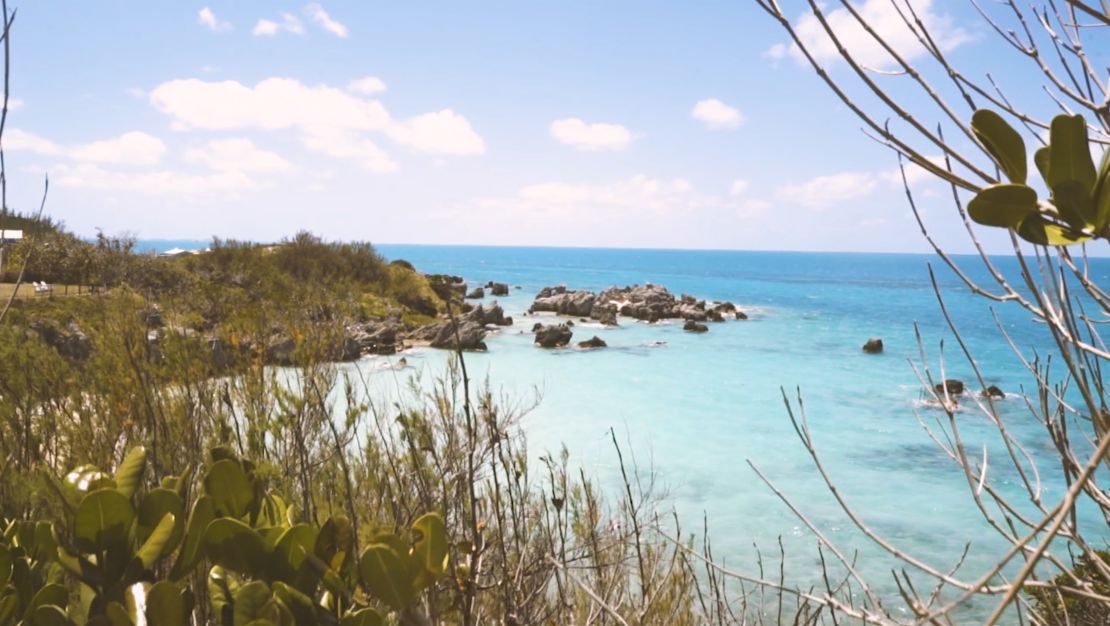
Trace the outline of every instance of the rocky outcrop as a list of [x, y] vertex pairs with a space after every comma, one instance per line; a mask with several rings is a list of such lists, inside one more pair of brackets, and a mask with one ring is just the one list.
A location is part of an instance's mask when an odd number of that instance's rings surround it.
[[427, 341], [431, 347], [445, 349], [454, 349], [485, 351], [487, 347], [484, 341], [486, 334], [485, 325], [469, 319], [461, 319], [458, 324], [457, 335], [454, 322], [448, 321], [432, 324], [422, 327], [413, 333], [412, 338], [421, 341]]
[[573, 334], [569, 327], [564, 324], [552, 325], [547, 325], [537, 324], [538, 328], [534, 328], [535, 339], [534, 340], [537, 345], [544, 348], [553, 348], [566, 346], [570, 341]]
[[965, 385], [963, 381], [956, 379], [948, 379], [941, 383], [937, 383], [934, 387], [935, 392], [939, 395], [943, 396], [947, 390], [948, 395], [957, 395], [965, 393]]
[[62, 356], [77, 361], [84, 361], [90, 356], [92, 347], [90, 339], [82, 330], [75, 321], [71, 321], [63, 327], [59, 327], [47, 321], [36, 321], [31, 324], [31, 328], [40, 336], [43, 342], [55, 349]]
[[347, 339], [358, 347], [359, 354], [394, 354], [401, 346], [401, 334], [403, 329], [399, 321], [392, 319], [381, 321], [369, 321], [347, 327]]
[[982, 398], [1000, 399], [1004, 399], [1006, 396], [1005, 392], [995, 385], [989, 385], [986, 389], [982, 390], [980, 394]]
[[563, 286], [556, 287], [545, 287], [537, 296], [530, 308], [530, 312], [553, 312], [557, 314], [578, 317], [587, 316], [591, 314], [596, 298], [594, 292], [584, 291], [569, 291]]
[[881, 338], [872, 337], [868, 339], [862, 347], [862, 350], [866, 353], [873, 354], [882, 353], [884, 348], [883, 341]]
[[580, 342], [577, 344], [579, 348], [588, 349], [593, 349], [607, 347], [607, 345], [605, 341], [594, 335], [591, 339], [584, 341]]
[[689, 320], [683, 325], [683, 330], [691, 332], [700, 333], [708, 332], [709, 328], [704, 324], [698, 322], [694, 320]]
[[476, 287], [464, 296], [468, 299], [481, 299], [485, 297], [485, 290], [481, 287]]
[[504, 296], [509, 296], [509, 288], [508, 284], [489, 281], [485, 287], [493, 297]]
[[440, 274], [430, 274], [425, 276], [432, 290], [443, 300], [450, 300], [459, 298], [465, 296], [467, 286], [463, 278], [459, 276]]
[[495, 301], [488, 306], [479, 305], [473, 309], [464, 316], [465, 320], [475, 322], [484, 326], [486, 325], [507, 326], [512, 325], [513, 321], [512, 317], [505, 315], [502, 307]]

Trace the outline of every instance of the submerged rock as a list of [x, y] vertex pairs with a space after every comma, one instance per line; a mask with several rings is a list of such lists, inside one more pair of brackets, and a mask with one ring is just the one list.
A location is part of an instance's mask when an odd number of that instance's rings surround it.
[[500, 283], [489, 281], [486, 286], [492, 296], [507, 296], [509, 293], [509, 286], [505, 283]]
[[584, 341], [580, 342], [577, 344], [579, 348], [587, 349], [591, 349], [607, 347], [607, 345], [605, 341], [594, 335], [591, 339]]
[[470, 292], [466, 294], [466, 299], [481, 299], [485, 297], [485, 290], [481, 287], [476, 287]]
[[698, 322], [694, 320], [689, 320], [683, 325], [683, 330], [691, 332], [700, 333], [708, 332], [709, 328], [704, 324]]
[[883, 352], [884, 349], [883, 340], [880, 338], [873, 337], [868, 339], [861, 349], [866, 353], [874, 354]]
[[995, 385], [989, 385], [986, 389], [982, 390], [980, 395], [984, 398], [1000, 399], [1004, 399], [1006, 396], [1005, 392]]
[[938, 383], [933, 387], [937, 394], [943, 396], [946, 390], [949, 395], [957, 395], [965, 393], [965, 385], [963, 381], [956, 379], [947, 379], [942, 383]]

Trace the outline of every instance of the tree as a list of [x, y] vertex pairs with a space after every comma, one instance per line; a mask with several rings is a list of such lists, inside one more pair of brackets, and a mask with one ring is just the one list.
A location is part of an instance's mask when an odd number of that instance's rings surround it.
[[[870, 0], [870, 12], [847, 0], [834, 7], [810, 0], [803, 18], [793, 19], [777, 0], [755, 1], [790, 36], [792, 53], [810, 65], [833, 94], [863, 122], [865, 134], [898, 154], [907, 198], [925, 238], [974, 293], [997, 303], [1024, 308], [1050, 331], [1054, 355], [1030, 361], [1015, 348], [1037, 384], [1028, 397], [1031, 415], [1041, 424], [1054, 458], [1037, 468], [1032, 455], [1014, 438], [989, 395], [974, 403], [996, 428], [998, 439], [1009, 453], [1006, 462], [1025, 485], [1022, 502], [1007, 498], [998, 486], [1000, 472], [965, 446], [947, 385], [934, 386], [927, 363], [922, 363], [923, 381], [946, 414], [933, 438], [967, 480], [969, 500], [1010, 548], [986, 571], [956, 575], [959, 563], [935, 564], [925, 555], [911, 554], [869, 527], [838, 490], [811, 435], [800, 403], [787, 404], [800, 440], [840, 506], [866, 537], [902, 563], [901, 571], [893, 572], [899, 596], [883, 598], [853, 565], [853, 560], [805, 517], [803, 509], [775, 490], [819, 538], [821, 564], [831, 554], [825, 590], [809, 590], [732, 570], [727, 574], [797, 597], [800, 615], [811, 621], [849, 617], [872, 623], [898, 623], [911, 616], [915, 623], [952, 623], [971, 602], [990, 605], [986, 624], [1016, 618], [1044, 624], [1089, 623], [1110, 609], [1110, 557], [1100, 549], [1110, 532], [1106, 524], [1093, 528], [1079, 524], [1079, 508], [1092, 507], [1110, 522], [1110, 504], [1099, 465], [1110, 468], [1110, 418], [1102, 369], [1110, 359], [1095, 317], [1110, 314], [1110, 295], [1091, 278], [1088, 245], [1104, 251], [1110, 232], [1110, 156], [1096, 169], [1090, 151], [1102, 151], [1110, 139], [1110, 94], [1086, 44], [1104, 45], [1110, 5], [1079, 0], [1048, 1], [1026, 8], [1013, 0], [1004, 0], [990, 11], [976, 0], [969, 1], [1001, 42], [1030, 64], [1023, 81], [1037, 80], [1061, 112], [1051, 120], [1012, 98], [991, 74], [980, 81], [952, 64], [942, 38], [925, 17], [929, 3], [910, 0]], [[979, 285], [935, 241], [920, 215], [904, 172], [907, 161], [949, 184], [955, 218], [962, 223], [992, 283]], [[976, 224], [1006, 229], [1021, 268], [1022, 285], [1009, 283], [980, 244]], [[1069, 487], [1057, 503], [1043, 500], [1036, 472], [1061, 472]], [[849, 40], [882, 50], [891, 69], [867, 66]], [[1033, 159], [1049, 197], [1038, 198], [1029, 174], [1026, 141], [1041, 146]], [[832, 74], [822, 59], [830, 44], [846, 73]], [[912, 61], [899, 34], [908, 34], [924, 61]], [[950, 328], [958, 336], [958, 325], [944, 312]], [[1062, 374], [1048, 368], [1048, 363], [1063, 365]], [[972, 355], [965, 355], [983, 384]]]

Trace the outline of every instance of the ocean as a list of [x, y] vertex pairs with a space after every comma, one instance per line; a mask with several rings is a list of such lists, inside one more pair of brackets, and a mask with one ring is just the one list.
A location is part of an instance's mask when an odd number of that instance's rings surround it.
[[[572, 467], [581, 467], [615, 497], [620, 475], [609, 432], [614, 429], [627, 459], [633, 457], [641, 471], [653, 471], [667, 495], [662, 507], [676, 509], [687, 531], [700, 533], [704, 514], [717, 556], [733, 568], [756, 572], [757, 549], [767, 567], [777, 570], [780, 538], [784, 547], [786, 579], [805, 585], [819, 583], [820, 567], [816, 538], [753, 471], [753, 464], [847, 555], [859, 554], [859, 569], [886, 594], [894, 594], [890, 571], [899, 565], [855, 530], [826, 487], [790, 423], [783, 399], [801, 396], [820, 458], [845, 498], [874, 531], [940, 570], [951, 569], [968, 548], [960, 574], [974, 580], [1005, 547], [973, 504], [966, 478], [924, 430], [946, 416], [928, 405], [914, 365], [921, 366], [918, 331], [933, 377], [960, 378], [978, 392], [972, 371], [943, 318], [928, 272], [931, 264], [945, 304], [987, 381], [1008, 393], [998, 405], [1006, 425], [1039, 463], [1043, 500], [1051, 506], [1064, 494], [1051, 443], [1019, 395], [1036, 387], [1000, 331], [1004, 330], [1027, 358], [1051, 352], [1047, 331], [1016, 303], [991, 303], [975, 295], [934, 255], [381, 245], [378, 250], [389, 259], [405, 259], [424, 272], [462, 275], [473, 286], [492, 280], [519, 287], [498, 300], [516, 324], [487, 339], [488, 352], [466, 354], [471, 378], [488, 380], [495, 392], [523, 403], [540, 400], [521, 422], [533, 457], [567, 448]], [[573, 328], [575, 342], [599, 335], [610, 347], [591, 351], [534, 348], [530, 328], [538, 319], [523, 315], [539, 289], [550, 284], [592, 290], [649, 282], [666, 286], [673, 292], [736, 303], [751, 319], [714, 324], [703, 335], [683, 332], [680, 321], [650, 325], [623, 319], [619, 329], [579, 323]], [[966, 400], [957, 421], [968, 452], [979, 459], [986, 449], [990, 477], [1003, 492], [1019, 497], [1022, 492], [992, 423]], [[406, 354], [408, 375], [430, 377], [445, 371], [447, 352], [419, 348]], [[384, 396], [398, 389], [394, 371], [362, 366], [399, 356], [366, 358], [359, 368], [377, 378]], [[970, 276], [991, 287], [977, 257], [954, 257]], [[1094, 259], [1091, 278], [1099, 285], [1110, 285], [1110, 259]], [[1018, 266], [1014, 258], [1000, 257], [997, 266], [1017, 284]], [[882, 337], [886, 351], [876, 356], [860, 350], [869, 337]], [[982, 601], [966, 615], [989, 609], [992, 602]]]

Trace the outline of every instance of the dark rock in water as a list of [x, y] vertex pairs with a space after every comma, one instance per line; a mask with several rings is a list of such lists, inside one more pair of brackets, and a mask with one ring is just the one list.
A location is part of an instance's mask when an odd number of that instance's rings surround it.
[[724, 318], [721, 313], [721, 312], [715, 309], [711, 309], [706, 312], [707, 320], [715, 322], [723, 322]]
[[990, 385], [979, 394], [984, 398], [1003, 399], [1006, 397], [1005, 392], [995, 385]]
[[512, 318], [504, 315], [504, 309], [495, 301], [488, 306], [479, 305], [466, 314], [463, 318], [464, 320], [471, 321], [484, 325], [488, 325], [507, 326], [512, 324]]
[[748, 320], [749, 318], [747, 314], [739, 310], [738, 309], [735, 313], [735, 319], [738, 320]]
[[296, 343], [293, 338], [285, 336], [279, 336], [271, 339], [266, 348], [266, 361], [271, 364], [286, 366], [293, 364], [294, 352], [296, 348]]
[[607, 343], [595, 335], [591, 339], [577, 343], [579, 348], [590, 349], [598, 348], [607, 347]]
[[580, 317], [579, 320], [579, 322], [584, 323], [588, 323], [589, 321], [588, 319], [584, 317]]
[[866, 353], [874, 354], [883, 352], [884, 348], [883, 339], [873, 337], [868, 339], [861, 349]]
[[606, 326], [618, 326], [617, 317], [617, 308], [615, 304], [609, 303], [601, 303], [599, 299], [595, 304], [590, 314], [591, 317]]
[[509, 293], [509, 288], [507, 284], [503, 283], [498, 283], [490, 281], [485, 287], [489, 290], [492, 296], [507, 296]]
[[544, 328], [544, 324], [538, 322], [534, 324], [532, 328], [532, 332], [535, 333]]
[[943, 396], [946, 390], [949, 395], [958, 395], [964, 393], [965, 389], [965, 385], [962, 380], [954, 379], [947, 379], [942, 383], [938, 383], [933, 387], [937, 394]]
[[541, 347], [546, 348], [562, 347], [567, 345], [570, 341], [572, 337], [572, 332], [569, 327], [564, 324], [541, 326], [535, 330], [535, 343]]
[[594, 305], [596, 297], [594, 293], [589, 291], [569, 291], [563, 286], [556, 287], [546, 287], [539, 293], [531, 306], [530, 310], [534, 312], [541, 311], [548, 311], [563, 315], [579, 317], [589, 316]]
[[486, 333], [484, 325], [472, 320], [465, 319], [459, 320], [457, 334], [454, 322], [448, 321], [429, 325], [417, 330], [413, 338], [429, 341], [429, 345], [435, 348], [456, 350], [455, 349], [483, 351], [487, 349], [484, 340]]
[[470, 292], [466, 294], [466, 299], [481, 299], [485, 297], [485, 290], [481, 287], [477, 287]]
[[397, 351], [402, 327], [398, 321], [390, 319], [381, 321], [369, 321], [354, 325], [347, 328], [347, 338], [353, 341], [358, 347], [361, 354], [392, 354]]
[[568, 320], [568, 321], [564, 323], [569, 327], [573, 327], [575, 325], [573, 321]]
[[701, 333], [708, 332], [709, 328], [704, 324], [698, 322], [694, 320], [687, 320], [683, 327], [683, 330], [692, 332]]
[[725, 314], [734, 314], [737, 310], [736, 306], [730, 302], [721, 302], [713, 305], [713, 310], [714, 310], [722, 314], [722, 317]]

